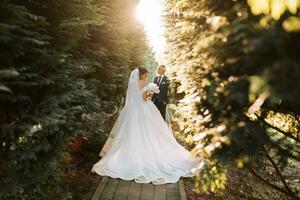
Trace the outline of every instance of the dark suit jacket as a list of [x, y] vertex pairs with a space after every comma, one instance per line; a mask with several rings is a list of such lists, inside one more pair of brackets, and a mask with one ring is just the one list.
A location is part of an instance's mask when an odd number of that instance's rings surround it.
[[161, 81], [160, 85], [158, 84], [159, 76], [156, 76], [154, 79], [154, 83], [158, 85], [159, 87], [160, 93], [158, 94], [154, 94], [152, 98], [152, 101], [157, 101], [161, 103], [164, 103], [166, 105], [168, 102], [168, 91], [169, 81], [167, 76], [164, 76], [162, 80]]

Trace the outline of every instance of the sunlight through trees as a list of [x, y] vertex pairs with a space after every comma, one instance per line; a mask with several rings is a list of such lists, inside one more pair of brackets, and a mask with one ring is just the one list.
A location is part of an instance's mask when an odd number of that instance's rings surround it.
[[[24, 1], [14, 1], [8, 0], [0, 2], [0, 53], [0, 122], [1, 126], [0, 143], [0, 199], [69, 199], [73, 196], [68, 190], [60, 185], [61, 178], [66, 176], [66, 170], [60, 163], [68, 163], [70, 156], [66, 150], [66, 143], [78, 134], [89, 135], [96, 135], [105, 139], [102, 119], [108, 116], [120, 103], [125, 94], [129, 72], [138, 65], [144, 64], [156, 66], [151, 50], [148, 46], [141, 24], [137, 21], [133, 14], [137, 1], [133, 0], [124, 1], [114, 0], [95, 1], [91, 0], [80, 1], [74, 0], [44, 1], [40, 0]], [[91, 118], [95, 118], [94, 123], [89, 123]]]
[[[300, 199], [300, 55], [300, 0], [108, 0], [5, 0], [0, 2], [0, 175], [0, 199], [73, 199], [71, 189], [61, 183], [68, 175], [68, 165], [71, 156], [68, 150], [68, 143], [79, 136], [106, 139], [107, 135], [105, 120], [110, 117], [112, 122], [124, 98], [129, 72], [139, 65], [144, 65], [154, 73], [157, 63], [154, 58], [164, 54], [159, 62], [166, 62], [170, 72], [172, 103], [173, 103], [172, 128], [188, 148], [205, 160], [206, 166], [196, 178], [197, 186], [207, 193], [224, 191], [230, 179], [229, 173], [233, 168], [245, 171], [267, 186], [278, 192], [278, 198]], [[246, 196], [253, 199], [259, 197]]]
[[[166, 27], [168, 64], [172, 68], [173, 76], [173, 87], [177, 88], [176, 97], [178, 101], [174, 119], [178, 127], [177, 131], [185, 136], [185, 141], [195, 146], [194, 152], [206, 159], [207, 167], [199, 176], [198, 180], [205, 191], [214, 191], [225, 188], [227, 180], [226, 172], [233, 167], [246, 168], [255, 176], [269, 186], [276, 189], [284, 195], [296, 198], [299, 191], [299, 173], [293, 177], [288, 176], [290, 169], [299, 166], [300, 146], [299, 130], [300, 110], [299, 97], [300, 85], [298, 80], [300, 76], [300, 62], [298, 54], [300, 48], [298, 26], [298, 1], [271, 0], [261, 1], [251, 0], [247, 1], [191, 0], [182, 0], [176, 1], [166, 0], [167, 8], [165, 15]], [[274, 174], [268, 177], [265, 173]], [[294, 31], [292, 34], [286, 31]]]

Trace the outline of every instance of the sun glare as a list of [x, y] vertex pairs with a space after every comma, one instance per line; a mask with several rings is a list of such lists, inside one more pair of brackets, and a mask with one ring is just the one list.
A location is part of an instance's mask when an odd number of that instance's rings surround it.
[[163, 11], [162, 0], [140, 0], [136, 10], [136, 15], [139, 20], [144, 26], [147, 35], [149, 39], [150, 44], [155, 52], [157, 61], [161, 63], [163, 63], [163, 55], [165, 43], [164, 32], [162, 21], [162, 16], [161, 16]]

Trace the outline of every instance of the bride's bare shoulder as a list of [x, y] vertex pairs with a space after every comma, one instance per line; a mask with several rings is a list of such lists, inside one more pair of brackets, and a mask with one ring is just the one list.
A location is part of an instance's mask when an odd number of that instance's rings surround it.
[[148, 83], [145, 81], [140, 80], [139, 83], [140, 89], [144, 88]]

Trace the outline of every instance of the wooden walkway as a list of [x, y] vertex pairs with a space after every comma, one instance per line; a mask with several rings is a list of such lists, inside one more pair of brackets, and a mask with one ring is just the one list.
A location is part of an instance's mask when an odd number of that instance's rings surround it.
[[110, 178], [105, 176], [101, 181], [91, 200], [186, 200], [186, 198], [183, 183], [181, 179], [176, 183], [162, 185], [144, 184], [140, 184], [133, 181], [127, 181], [120, 179], [116, 179]]

